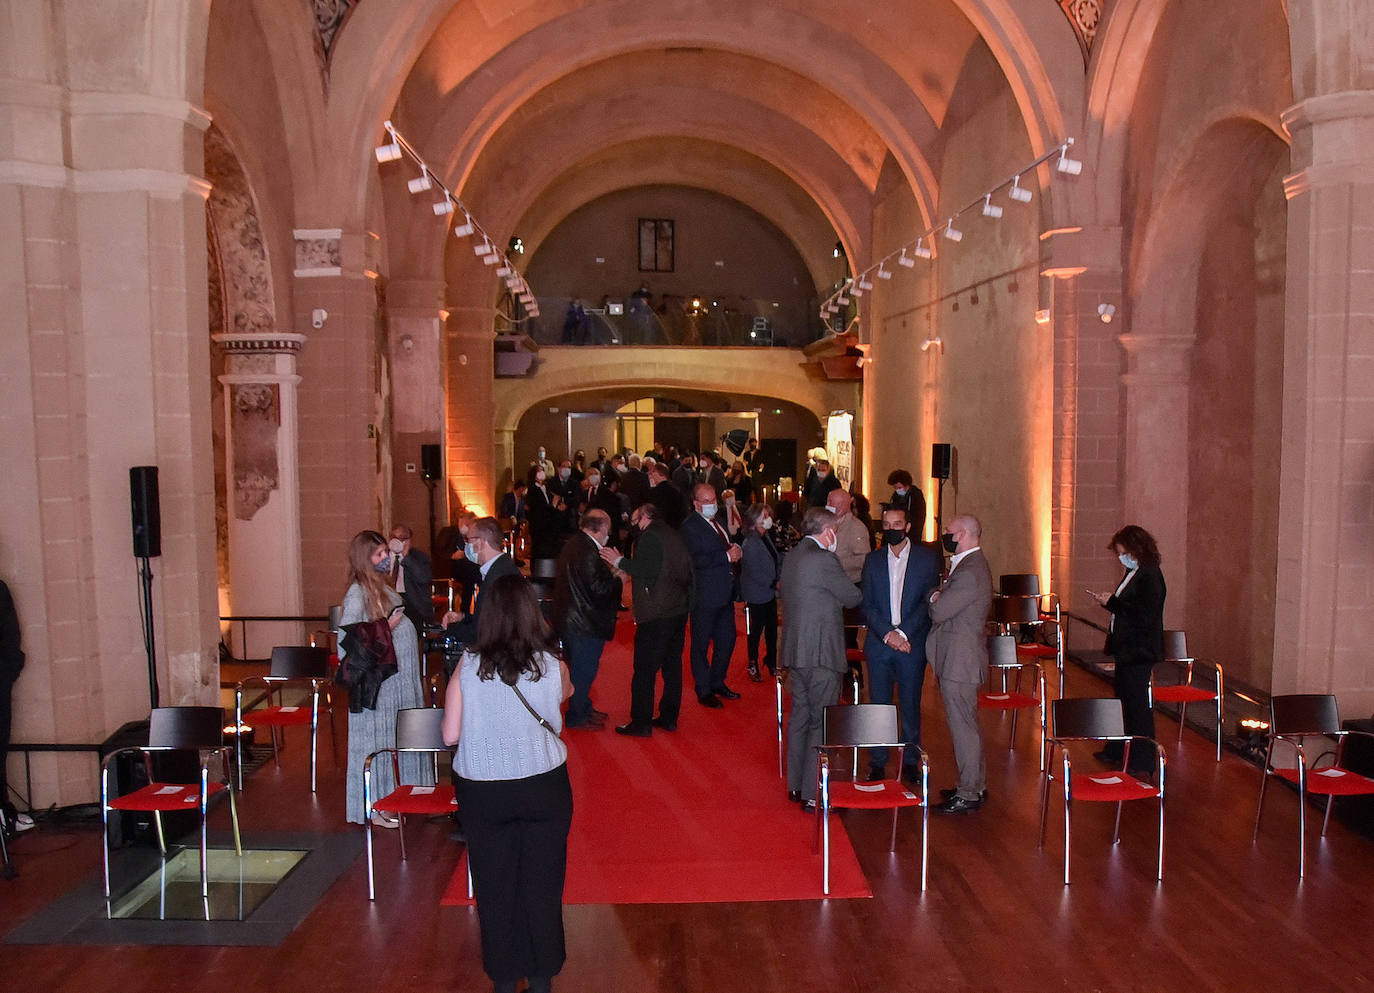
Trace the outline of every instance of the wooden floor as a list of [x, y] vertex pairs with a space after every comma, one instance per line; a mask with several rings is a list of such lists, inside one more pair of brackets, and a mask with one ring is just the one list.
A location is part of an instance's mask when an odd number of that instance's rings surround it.
[[[887, 818], [880, 814], [846, 814], [846, 823], [875, 893], [874, 899], [731, 905], [572, 906], [565, 909], [570, 955], [557, 989], [767, 993], [771, 991], [1001, 990], [1020, 991], [1344, 991], [1374, 989], [1374, 843], [1334, 821], [1328, 839], [1310, 842], [1308, 879], [1297, 880], [1296, 796], [1283, 788], [1272, 793], [1259, 844], [1250, 843], [1259, 771], [1231, 754], [1216, 765], [1210, 743], [1189, 731], [1180, 750], [1172, 746], [1177, 724], [1159, 721], [1171, 764], [1165, 880], [1153, 879], [1155, 832], [1151, 806], [1126, 811], [1122, 845], [1109, 847], [1111, 808], [1077, 806], [1073, 885], [1061, 883], [1062, 832], [1052, 819], [1048, 847], [1037, 850], [1039, 779], [1034, 749], [1024, 729], [1018, 751], [1006, 751], [1006, 724], [987, 713], [990, 803], [976, 815], [931, 819], [929, 891], [918, 891], [919, 830], [904, 831], [895, 857], [886, 853]], [[403, 869], [385, 849], [377, 902], [366, 900], [365, 864], [360, 857], [292, 936], [278, 948], [178, 948], [0, 947], [0, 972], [7, 990], [118, 993], [164, 987], [181, 992], [250, 990], [489, 991], [480, 967], [475, 911], [437, 906], [458, 852], [438, 824], [412, 832], [412, 859]], [[36, 832], [16, 844], [22, 878], [0, 883], [0, 933], [100, 869], [99, 834], [82, 830]], [[294, 747], [282, 772], [269, 765], [252, 777], [242, 805], [245, 834], [260, 830], [339, 830], [343, 779], [323, 748], [320, 795], [309, 800], [303, 748]], [[952, 760], [933, 680], [926, 691], [925, 725], [936, 787], [952, 782]], [[1070, 695], [1108, 695], [1105, 683], [1077, 670], [1070, 674]]]

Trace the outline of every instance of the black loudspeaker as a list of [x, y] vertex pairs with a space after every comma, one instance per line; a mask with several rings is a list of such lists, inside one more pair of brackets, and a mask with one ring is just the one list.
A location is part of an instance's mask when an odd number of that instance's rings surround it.
[[951, 474], [952, 458], [952, 445], [947, 443], [937, 443], [932, 445], [931, 468], [931, 477], [937, 479], [949, 479]]
[[130, 468], [130, 482], [133, 548], [133, 554], [139, 558], [159, 557], [161, 552], [160, 513], [158, 478], [157, 466], [136, 466]]
[[442, 474], [440, 444], [421, 444], [421, 463], [423, 478], [428, 481], [440, 480]]

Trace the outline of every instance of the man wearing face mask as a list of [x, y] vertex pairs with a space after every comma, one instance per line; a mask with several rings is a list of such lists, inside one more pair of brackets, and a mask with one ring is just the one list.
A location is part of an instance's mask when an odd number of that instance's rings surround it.
[[926, 642], [926, 654], [936, 673], [953, 744], [959, 777], [957, 786], [941, 792], [947, 799], [934, 810], [943, 813], [966, 813], [980, 808], [986, 799], [986, 767], [977, 712], [977, 694], [987, 672], [988, 658], [985, 626], [992, 599], [991, 571], [980, 549], [981, 525], [972, 515], [958, 515], [945, 528], [944, 547], [953, 553], [947, 578], [929, 597], [931, 629]]
[[815, 473], [814, 480], [807, 494], [807, 501], [809, 506], [815, 508], [824, 508], [827, 504], [827, 499], [832, 491], [840, 488], [840, 483], [833, 473], [831, 465], [828, 460], [821, 458], [816, 461], [814, 469]]
[[927, 510], [923, 492], [915, 487], [911, 473], [905, 469], [896, 469], [889, 474], [886, 483], [894, 489], [886, 507], [906, 511], [911, 533], [919, 541], [923, 533]]
[[556, 468], [554, 464], [548, 457], [545, 447], [541, 445], [538, 449], [535, 458], [531, 463], [531, 476], [534, 470], [541, 469], [546, 473], [547, 477], [552, 478], [556, 475]]
[[[942, 558], [935, 548], [911, 540], [906, 511], [890, 506], [882, 515], [882, 547], [866, 556], [863, 569], [863, 609], [868, 630], [865, 651], [868, 668], [869, 700], [874, 703], [893, 703], [894, 687], [901, 720], [903, 741], [909, 746], [904, 750], [902, 776], [911, 780], [919, 776], [921, 703], [926, 664], [926, 639], [930, 628], [929, 597], [939, 584]], [[884, 779], [888, 749], [873, 749], [870, 754], [869, 781]]]
[[599, 663], [606, 642], [613, 638], [622, 589], [621, 581], [599, 554], [609, 539], [611, 520], [604, 511], [592, 509], [581, 516], [579, 532], [570, 536], [559, 557], [554, 583], [552, 613], [553, 625], [563, 642], [573, 687], [564, 724], [569, 729], [602, 730], [607, 714], [592, 707], [590, 691], [599, 669]]
[[743, 556], [740, 547], [731, 543], [725, 530], [716, 519], [719, 511], [714, 489], [708, 484], [700, 482], [694, 490], [694, 512], [687, 515], [679, 531], [692, 560], [696, 586], [696, 602], [691, 612], [690, 633], [690, 652], [692, 671], [698, 701], [705, 707], [721, 708], [723, 699], [732, 700], [740, 698], [725, 682], [736, 639], [734, 565]]
[[423, 634], [425, 626], [433, 624], [434, 612], [431, 595], [432, 565], [428, 555], [412, 546], [412, 530], [404, 524], [398, 524], [393, 528], [388, 545], [392, 555], [393, 569], [391, 577], [394, 587], [402, 597], [405, 615], [410, 619], [417, 632]]
[[843, 608], [858, 606], [862, 598], [859, 589], [847, 579], [834, 553], [837, 541], [834, 517], [824, 508], [811, 508], [802, 519], [802, 540], [784, 557], [779, 585], [784, 607], [781, 652], [781, 661], [788, 674], [792, 705], [787, 738], [788, 753], [787, 772], [790, 799], [803, 803], [805, 809], [814, 809], [816, 784], [816, 746], [820, 744], [824, 708], [838, 702], [842, 674], [847, 671], [843, 626]]
[[491, 517], [483, 517], [473, 521], [467, 529], [464, 551], [465, 557], [478, 566], [478, 590], [471, 614], [465, 616], [461, 611], [448, 611], [442, 618], [446, 636], [451, 640], [464, 645], [476, 644], [478, 616], [483, 606], [484, 594], [494, 581], [504, 575], [521, 575], [519, 568], [503, 550], [504, 536], [498, 521]]

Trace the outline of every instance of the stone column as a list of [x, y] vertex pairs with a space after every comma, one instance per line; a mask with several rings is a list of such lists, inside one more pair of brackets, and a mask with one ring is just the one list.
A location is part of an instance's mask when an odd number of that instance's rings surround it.
[[[301, 564], [300, 492], [296, 356], [306, 336], [289, 332], [215, 335], [214, 339], [225, 351], [226, 371], [218, 380], [224, 385], [229, 567], [229, 615], [302, 615], [303, 607]], [[241, 658], [267, 658], [275, 645], [304, 644], [309, 630], [301, 623], [259, 624], [230, 626], [231, 649]]]
[[494, 423], [493, 383], [494, 367], [494, 338], [489, 312], [455, 311], [448, 320], [445, 394], [446, 406], [444, 466], [450, 510], [455, 511], [461, 505], [481, 515], [491, 515], [497, 509], [495, 487], [495, 461], [500, 455], [493, 441]]
[[[1374, 708], [1374, 671], [1367, 654], [1374, 636], [1374, 444], [1374, 140], [1374, 90], [1351, 90], [1311, 94], [1285, 113], [1284, 122], [1292, 136], [1293, 173], [1285, 182], [1289, 202], [1287, 298], [1273, 691], [1277, 693], [1335, 692], [1345, 714], [1362, 715]], [[1328, 5], [1294, 4], [1294, 81], [1302, 66], [1319, 65], [1304, 76], [1310, 85], [1351, 85], [1341, 68], [1355, 54], [1367, 75], [1374, 58], [1373, 14], [1360, 4], [1347, 7], [1343, 17], [1366, 22], [1359, 26], [1325, 23]], [[1366, 50], [1352, 54], [1344, 49], [1362, 39]]]
[[[422, 476], [421, 445], [443, 443], [444, 415], [442, 333], [445, 312], [441, 310], [443, 282], [428, 280], [392, 280], [387, 290], [388, 348], [392, 388], [392, 446], [395, 454], [392, 474], [393, 514], [389, 524], [404, 523], [412, 527], [416, 548], [429, 548], [429, 488]], [[435, 485], [435, 531], [447, 524], [446, 489], [439, 480]]]

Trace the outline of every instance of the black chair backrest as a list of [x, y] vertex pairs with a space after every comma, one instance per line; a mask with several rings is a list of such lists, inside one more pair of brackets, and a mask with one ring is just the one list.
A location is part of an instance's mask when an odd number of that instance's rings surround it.
[[536, 582], [540, 581], [551, 582], [556, 578], [557, 564], [557, 559], [533, 559], [530, 564], [530, 579]]
[[1051, 736], [1070, 738], [1095, 738], [1124, 735], [1122, 703], [1114, 698], [1064, 698], [1052, 701], [1051, 722]]
[[397, 711], [396, 728], [396, 745], [397, 749], [447, 750], [454, 746], [444, 744], [441, 727], [444, 711], [439, 708], [407, 708]]
[[1041, 592], [1038, 574], [1004, 574], [999, 577], [998, 592], [1004, 596], [1029, 597], [1039, 597]]
[[1163, 634], [1163, 657], [1169, 661], [1187, 661], [1192, 657], [1188, 655], [1185, 632], [1166, 630]]
[[337, 630], [340, 626], [343, 610], [342, 605], [333, 605], [328, 608], [328, 625], [331, 631]]
[[149, 745], [155, 747], [183, 748], [188, 749], [217, 748], [223, 744], [225, 718], [223, 708], [210, 706], [187, 706], [154, 709], [151, 713], [149, 727]]
[[824, 710], [823, 719], [822, 742], [827, 745], [846, 746], [862, 746], [868, 744], [889, 744], [899, 741], [897, 709], [895, 705], [887, 704], [828, 705]]
[[1011, 635], [992, 635], [987, 638], [988, 645], [989, 665], [996, 667], [1014, 667], [1020, 664], [1016, 654], [1016, 637]]
[[1039, 596], [996, 596], [993, 603], [993, 615], [996, 622], [1002, 624], [1016, 624], [1033, 623], [1039, 621]]
[[1323, 734], [1341, 730], [1335, 695], [1326, 694], [1297, 694], [1272, 697], [1270, 702], [1271, 716], [1271, 732], [1277, 734]]
[[327, 647], [295, 646], [277, 646], [272, 649], [270, 665], [270, 676], [280, 678], [302, 678], [315, 677], [324, 678], [328, 676], [329, 653]]

